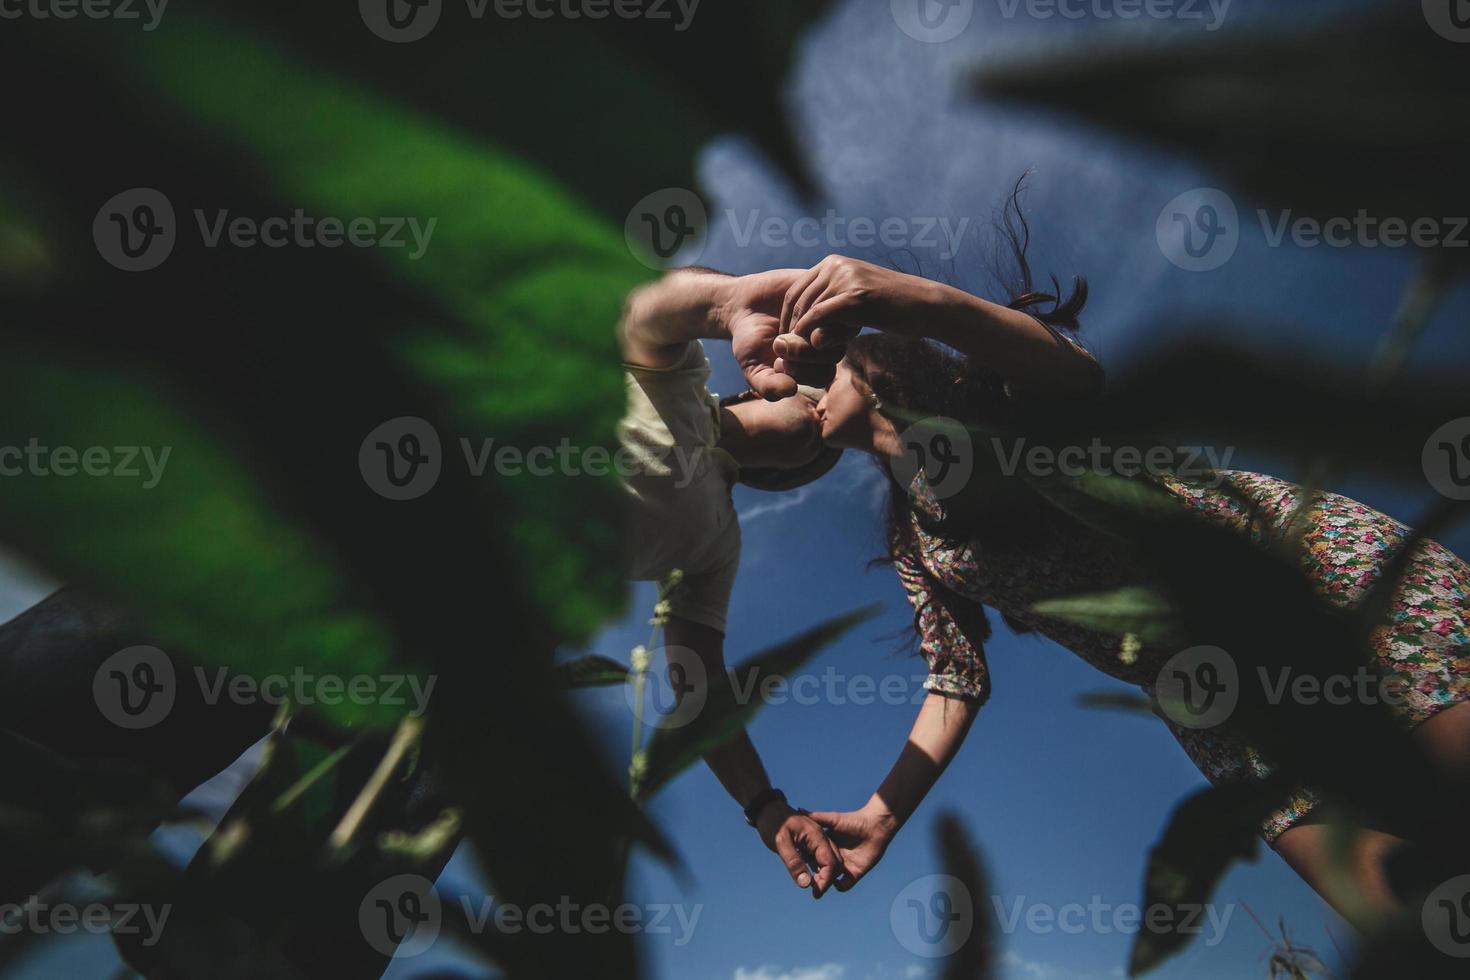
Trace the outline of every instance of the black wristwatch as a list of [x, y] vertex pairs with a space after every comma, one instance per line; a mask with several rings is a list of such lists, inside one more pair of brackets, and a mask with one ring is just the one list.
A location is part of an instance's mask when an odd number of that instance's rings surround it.
[[744, 810], [745, 820], [749, 826], [756, 827], [759, 814], [769, 804], [778, 800], [784, 804], [787, 800], [786, 796], [780, 789], [768, 788], [758, 793]]

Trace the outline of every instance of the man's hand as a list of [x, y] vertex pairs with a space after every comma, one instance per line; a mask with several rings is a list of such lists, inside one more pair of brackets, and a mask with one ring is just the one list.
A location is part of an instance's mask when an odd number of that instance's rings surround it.
[[890, 813], [870, 805], [857, 812], [812, 812], [808, 815], [825, 829], [836, 849], [843, 871], [834, 884], [838, 891], [845, 892], [849, 890], [878, 864], [897, 832], [897, 822]]
[[768, 848], [779, 855], [797, 886], [803, 888], [812, 887], [813, 898], [820, 898], [837, 880], [842, 868], [838, 857], [819, 824], [803, 811], [798, 811], [778, 801], [765, 806], [757, 818], [757, 828], [762, 840]]
[[731, 281], [728, 299], [721, 314], [731, 339], [732, 353], [751, 387], [769, 401], [796, 395], [798, 383], [821, 387], [829, 385], [843, 352], [840, 346], [824, 350], [799, 362], [781, 357], [775, 342], [781, 332], [780, 315], [788, 294], [798, 280], [808, 275], [808, 270], [786, 269], [740, 277]]
[[773, 401], [797, 394], [797, 379], [783, 371], [784, 365], [776, 355], [773, 343], [779, 332], [779, 321], [774, 315], [745, 310], [739, 313], [729, 325], [732, 354], [745, 376], [748, 384], [764, 398]]

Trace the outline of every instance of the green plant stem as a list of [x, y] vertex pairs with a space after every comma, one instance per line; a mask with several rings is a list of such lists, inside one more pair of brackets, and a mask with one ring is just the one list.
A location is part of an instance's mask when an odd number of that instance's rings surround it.
[[387, 786], [391, 777], [421, 737], [424, 725], [421, 718], [405, 717], [400, 722], [393, 739], [378, 766], [329, 838], [329, 846], [336, 852], [348, 847]]

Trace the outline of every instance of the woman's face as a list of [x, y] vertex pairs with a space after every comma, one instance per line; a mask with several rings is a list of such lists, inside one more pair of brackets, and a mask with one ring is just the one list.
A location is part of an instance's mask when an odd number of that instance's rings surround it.
[[870, 388], [852, 371], [849, 360], [845, 359], [838, 364], [834, 379], [817, 406], [817, 414], [820, 421], [822, 441], [829, 446], [847, 449], [870, 450], [872, 445], [872, 421], [873, 403]]

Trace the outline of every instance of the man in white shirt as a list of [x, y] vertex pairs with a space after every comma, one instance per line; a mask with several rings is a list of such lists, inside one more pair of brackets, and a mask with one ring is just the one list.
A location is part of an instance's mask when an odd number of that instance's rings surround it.
[[[726, 611], [739, 562], [741, 538], [730, 490], [736, 481], [767, 490], [788, 490], [820, 477], [835, 464], [840, 453], [823, 447], [814, 404], [821, 392], [798, 385], [798, 379], [824, 383], [831, 377], [823, 365], [782, 365], [771, 350], [785, 293], [804, 270], [784, 270], [737, 278], [702, 269], [682, 269], [632, 293], [619, 331], [629, 402], [619, 430], [620, 442], [635, 460], [625, 481], [629, 504], [625, 553], [628, 575], [636, 580], [662, 580], [679, 568], [683, 581], [670, 597], [670, 616], [665, 631], [666, 647], [692, 650], [708, 677], [722, 676]], [[820, 826], [773, 789], [754, 745], [743, 731], [705, 758], [710, 768], [755, 825], [764, 843], [781, 857], [796, 884], [821, 897], [838, 875], [837, 859]], [[702, 340], [728, 340], [752, 391], [721, 401], [707, 390], [710, 368]], [[828, 352], [834, 364], [842, 351]]]

